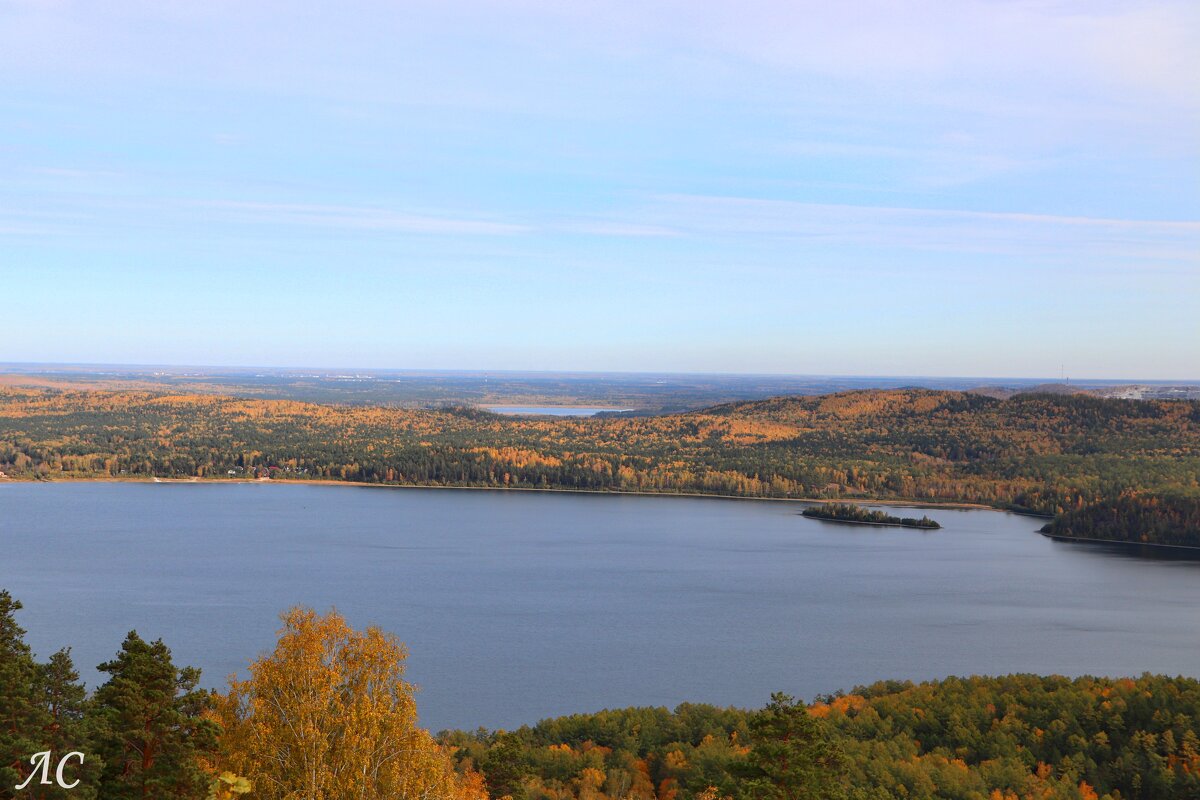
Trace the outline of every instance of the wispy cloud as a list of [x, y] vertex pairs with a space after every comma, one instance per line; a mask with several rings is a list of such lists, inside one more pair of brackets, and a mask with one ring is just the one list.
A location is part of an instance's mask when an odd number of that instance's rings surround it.
[[528, 231], [526, 226], [502, 222], [424, 214], [407, 213], [378, 207], [214, 200], [195, 202], [196, 207], [204, 208], [228, 221], [252, 224], [283, 225], [385, 232], [389, 231], [420, 234], [482, 236], [510, 235]]
[[[714, 78], [747, 63], [776, 71], [899, 88], [911, 97], [915, 84], [941, 91], [958, 86], [976, 97], [1064, 98], [1063, 90], [1082, 98], [1130, 96], [1200, 109], [1200, 58], [1195, 43], [1200, 32], [1200, 7], [1188, 0], [1016, 2], [981, 0], [866, 0], [842, 4], [811, 0], [745, 0], [739, 3], [697, 3], [692, 0], [617, 0], [600, 4], [566, 4], [552, 0], [470, 0], [448, 4], [363, 0], [351, 10], [315, 5], [285, 26], [277, 23], [294, 8], [283, 0], [242, 3], [220, 0], [189, 4], [136, 0], [102, 5], [76, 0], [52, 2], [13, 1], [0, 37], [0, 66], [28, 66], [66, 72], [139, 74], [150, 64], [163, 64], [179, 75], [216, 81], [346, 95], [355, 83], [378, 95], [432, 97], [423, 91], [427, 81], [393, 81], [405, 64], [434, 58], [441, 69], [438, 89], [483, 99], [489, 92], [470, 92], [469, 76], [495, 89], [507, 85], [506, 99], [512, 101], [514, 69], [542, 70], [569, 52], [574, 58], [659, 64], [669, 78], [682, 68]], [[481, 39], [520, 59], [480, 59], [472, 53]], [[540, 91], [563, 76], [530, 73]]]
[[1200, 220], [1167, 220], [1078, 216], [1016, 212], [821, 203], [814, 203], [747, 197], [706, 195], [675, 194], [658, 196], [658, 200], [684, 211], [706, 211], [701, 220], [706, 227], [712, 222], [712, 214], [729, 219], [734, 229], [739, 227], [739, 220], [754, 225], [761, 224], [767, 227], [816, 215], [834, 214], [862, 218], [939, 218], [1001, 221], [1080, 226], [1134, 228], [1149, 231], [1186, 231], [1200, 233]]
[[760, 198], [696, 195], [666, 195], [660, 197], [640, 216], [697, 236], [756, 237], [785, 237], [832, 245], [866, 246], [878, 248], [953, 251], [998, 255], [1016, 254], [1060, 258], [1067, 255], [1126, 259], [1131, 268], [1154, 260], [1200, 267], [1200, 220], [1175, 220], [1097, 217], [999, 211], [812, 203]]
[[100, 179], [121, 177], [122, 173], [115, 170], [91, 169], [85, 169], [62, 167], [31, 167], [28, 171], [36, 175], [57, 178], [84, 179]]
[[629, 222], [580, 221], [576, 222], [550, 223], [547, 229], [586, 235], [614, 237], [631, 237], [635, 238], [650, 237], [677, 237], [683, 235], [679, 229], [664, 226], [640, 224]]
[[[348, 234], [404, 234], [451, 237], [501, 237], [527, 233], [533, 229], [526, 225], [488, 219], [428, 213], [413, 213], [372, 206], [182, 199], [171, 197], [133, 197], [111, 196], [101, 192], [80, 193], [43, 191], [34, 207], [0, 203], [0, 234], [47, 240], [65, 236], [89, 236], [107, 240], [151, 227], [158, 232], [171, 229], [178, 231], [193, 229], [198, 219], [219, 224], [232, 233], [238, 228], [295, 229], [305, 232], [338, 231]], [[266, 235], [287, 238], [295, 234], [275, 232]]]
[[[735, 5], [716, 4], [695, 10], [706, 22], [690, 29], [714, 48], [781, 68], [894, 86], [906, 84], [976, 86], [977, 93], [984, 96], [1022, 87], [1021, 96], [1044, 98], [1067, 86], [1083, 96], [1140, 93], [1145, 100], [1162, 99], [1200, 109], [1200, 60], [1195, 43], [1200, 31], [1200, 8], [1195, 3], [1172, 0], [1138, 3], [1094, 2], [1029, 3], [980, 0], [928, 0], [899, 4], [885, 0], [866, 0], [854, 4], [753, 0]], [[679, 13], [692, 13], [694, 4], [673, 4]]]
[[905, 175], [907, 184], [919, 187], [952, 187], [1005, 175], [1045, 170], [1057, 162], [1053, 157], [1030, 155], [1011, 143], [979, 142], [968, 134], [952, 131], [943, 135], [937, 146], [917, 144], [898, 144], [881, 138], [873, 142], [861, 142], [826, 140], [793, 140], [773, 146], [783, 156], [810, 160], [833, 159], [871, 164], [886, 164]]

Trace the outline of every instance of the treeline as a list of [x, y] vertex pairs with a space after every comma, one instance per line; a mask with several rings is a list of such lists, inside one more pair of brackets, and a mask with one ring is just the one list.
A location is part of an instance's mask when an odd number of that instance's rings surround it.
[[474, 409], [401, 409], [136, 392], [91, 392], [0, 389], [0, 470], [12, 478], [116, 477], [326, 479], [405, 485], [501, 487], [712, 494], [757, 497], [971, 502], [1059, 515], [1132, 491], [1162, 495], [1200, 492], [1200, 402], [1114, 400], [1064, 395], [1021, 395], [1003, 400], [968, 393], [918, 390], [866, 391], [816, 397], [793, 397], [725, 405], [697, 412], [651, 417], [553, 420], [505, 417]]
[[924, 514], [921, 518], [900, 517], [881, 511], [868, 509], [857, 505], [842, 503], [828, 503], [807, 508], [801, 514], [806, 517], [841, 522], [880, 525], [889, 525], [928, 529], [937, 529], [942, 526]]
[[1200, 547], [1200, 497], [1167, 496], [1163, 497], [1125, 494], [1112, 501], [1095, 504], [1063, 514], [1042, 528], [1041, 532], [1055, 536], [1090, 539], [1100, 539], [1132, 543]]
[[[1200, 797], [1200, 681], [1147, 675], [1137, 679], [1069, 678], [1016, 675], [1001, 677], [950, 678], [930, 683], [885, 682], [819, 700], [808, 707], [808, 714], [818, 720], [843, 776], [839, 796], [859, 799], [958, 800], [1180, 800]], [[518, 800], [648, 800], [740, 797], [741, 771], [753, 739], [754, 713], [687, 703], [676, 708], [634, 708], [557, 718], [510, 732], [444, 732], [440, 739], [458, 748], [459, 760], [476, 766]]]

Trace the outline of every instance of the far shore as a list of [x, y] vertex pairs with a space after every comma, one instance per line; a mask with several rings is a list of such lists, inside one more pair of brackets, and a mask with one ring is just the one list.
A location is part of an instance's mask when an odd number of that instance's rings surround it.
[[[521, 492], [676, 498], [698, 498], [724, 500], [797, 503], [807, 505], [819, 505], [831, 502], [831, 498], [793, 498], [747, 497], [708, 493], [658, 492], [521, 487], [456, 486], [377, 483], [321, 479], [285, 479], [117, 477], [33, 479], [4, 476], [0, 481], [0, 486], [7, 484], [68, 484], [101, 483], [246, 485], [303, 485], [392, 489], [434, 489], [454, 491], [471, 491]], [[838, 498], [837, 502], [859, 505], [880, 505], [928, 509], [981, 510], [1022, 514], [1015, 511], [982, 504], [959, 502], [935, 502], [896, 499]], [[1058, 541], [1149, 548], [1165, 551], [1180, 551], [1200, 554], [1200, 546], [1174, 545], [1067, 536], [1036, 531], [1042, 535]], [[933, 531], [942, 529], [903, 525], [896, 523], [864, 522], [813, 517], [806, 517], [815, 521], [845, 524], [896, 527], [922, 531]]]
[[806, 504], [824, 504], [832, 501], [862, 505], [883, 505], [918, 508], [1004, 511], [1009, 510], [983, 504], [948, 501], [944, 502], [895, 499], [853, 498], [798, 498], [750, 497], [710, 493], [572, 489], [549, 487], [454, 486], [383, 483], [321, 479], [190, 478], [122, 477], [77, 477], [42, 479], [16, 478], [10, 476], [0, 479], [0, 484], [33, 483], [57, 484], [68, 483], [162, 483], [252, 485], [289, 485], [347, 486], [386, 489], [425, 489], [555, 493], [627, 496], [699, 498], [744, 501], [782, 502]]

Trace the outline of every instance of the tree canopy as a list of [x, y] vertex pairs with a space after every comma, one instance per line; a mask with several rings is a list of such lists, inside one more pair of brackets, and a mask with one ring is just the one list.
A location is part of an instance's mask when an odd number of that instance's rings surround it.
[[376, 800], [475, 800], [486, 797], [479, 778], [468, 771], [457, 773], [448, 753], [418, 724], [413, 687], [403, 680], [405, 649], [394, 637], [373, 626], [362, 633], [352, 629], [338, 612], [320, 615], [309, 609], [295, 608], [283, 615], [283, 625], [274, 651], [250, 664], [248, 680], [231, 680], [228, 694], [217, 697], [216, 716], [223, 730], [220, 766], [251, 781], [256, 800], [290, 800], [294, 798]]

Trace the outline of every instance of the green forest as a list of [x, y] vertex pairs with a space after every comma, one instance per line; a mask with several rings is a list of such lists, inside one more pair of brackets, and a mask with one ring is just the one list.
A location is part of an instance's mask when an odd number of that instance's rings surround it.
[[1126, 494], [1111, 501], [1092, 505], [1060, 515], [1041, 529], [1042, 533], [1069, 538], [1101, 539], [1139, 544], [1148, 543], [1173, 546], [1197, 546], [1196, 532], [1200, 530], [1200, 499], [1193, 497], [1166, 496], [1162, 497]]
[[[1123, 679], [1023, 675], [959, 678], [923, 683], [888, 681], [805, 702], [777, 693], [756, 711], [689, 703], [674, 708], [627, 708], [550, 719], [511, 731], [446, 731], [434, 736], [419, 727], [412, 686], [404, 680], [405, 648], [379, 629], [352, 630], [340, 616], [296, 608], [284, 613], [276, 647], [250, 664], [244, 680], [231, 679], [227, 690], [200, 689], [200, 671], [174, 663], [168, 645], [129, 633], [111, 660], [98, 666], [107, 679], [89, 694], [65, 649], [40, 662], [24, 640], [19, 601], [0, 590], [0, 798], [82, 798], [86, 800], [294, 800], [298, 798], [444, 800], [879, 800], [1190, 800], [1200, 795], [1200, 680], [1152, 675]], [[82, 754], [63, 763], [62, 782], [41, 783], [34, 753]]]
[[[711, 494], [735, 497], [969, 503], [1060, 516], [1130, 496], [1184, 498], [1200, 496], [1200, 401], [1130, 401], [1074, 395], [1028, 394], [1001, 399], [961, 392], [921, 390], [867, 391], [733, 403], [693, 412], [657, 416], [559, 419], [506, 417], [473, 408], [408, 409], [163, 393], [0, 388], [0, 471], [9, 479], [136, 478], [315, 480], [352, 481], [373, 484]], [[1167, 521], [1131, 535], [1200, 543], [1200, 531]]]
[[[1200, 795], [1200, 681], [1148, 675], [1133, 679], [1010, 676], [954, 678], [925, 683], [887, 681], [816, 700], [807, 707], [834, 751], [844, 795], [851, 798], [943, 798], [950, 800], [1034, 798], [1193, 798]], [[755, 745], [754, 712], [686, 703], [676, 708], [632, 708], [551, 719], [510, 732], [445, 733], [442, 739], [458, 747], [458, 758], [487, 768], [504, 758], [504, 789], [529, 800], [559, 800], [563, 798], [661, 798], [740, 797], [741, 764]]]

